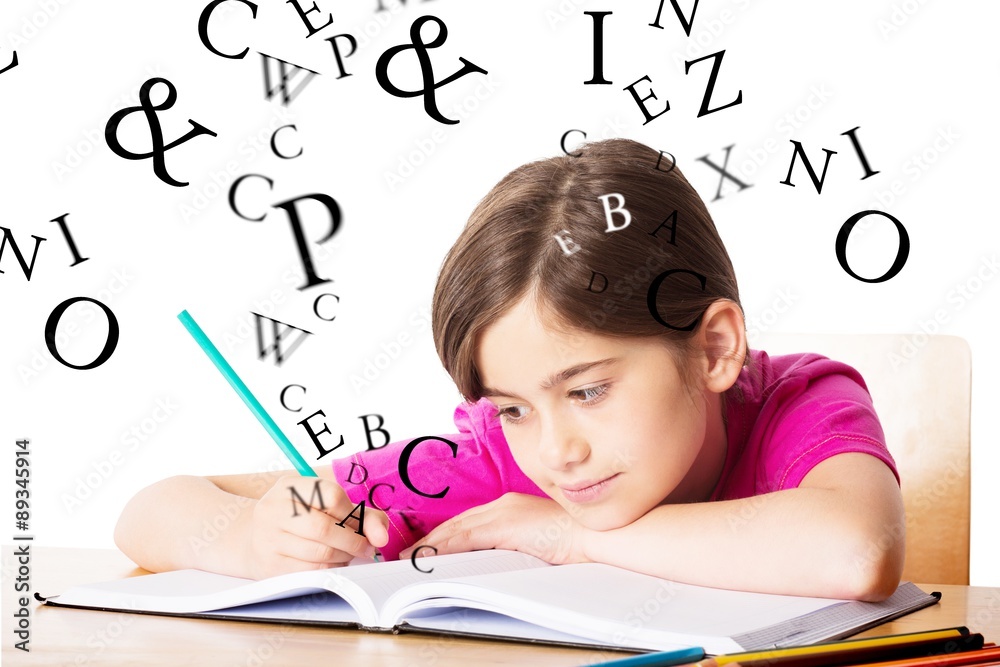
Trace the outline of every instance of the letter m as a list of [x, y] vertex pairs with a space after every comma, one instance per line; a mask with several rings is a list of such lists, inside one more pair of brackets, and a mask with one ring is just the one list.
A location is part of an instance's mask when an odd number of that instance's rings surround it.
[[323, 500], [319, 484], [321, 480], [317, 479], [314, 485], [313, 491], [308, 502], [306, 502], [293, 486], [288, 487], [291, 494], [291, 500], [293, 508], [293, 517], [298, 515], [296, 501], [304, 507], [307, 514], [315, 506], [311, 504], [315, 498], [318, 500], [318, 506], [320, 510], [325, 510], [325, 506]]

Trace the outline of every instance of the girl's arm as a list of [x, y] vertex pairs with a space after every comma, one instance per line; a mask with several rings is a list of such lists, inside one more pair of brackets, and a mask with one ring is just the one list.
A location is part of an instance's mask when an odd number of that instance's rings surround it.
[[585, 531], [581, 543], [585, 559], [607, 563], [669, 579], [722, 588], [847, 599], [882, 600], [892, 593], [900, 580], [904, 557], [905, 518], [899, 487], [887, 465], [867, 454], [843, 453], [817, 464], [796, 488], [738, 500], [659, 506], [628, 526], [604, 532]]
[[797, 488], [736, 500], [658, 506], [628, 526], [606, 531], [590, 531], [577, 523], [554, 500], [511, 493], [490, 504], [469, 511], [437, 528], [420, 541], [444, 553], [493, 548], [516, 549], [554, 563], [601, 562], [676, 581], [737, 590], [846, 599], [880, 600], [893, 593], [900, 579], [904, 554], [905, 521], [901, 495], [893, 473], [883, 462], [867, 454], [841, 453], [814, 466]]
[[[248, 578], [260, 578], [290, 571], [334, 566], [374, 550], [368, 540], [355, 532], [356, 520], [337, 526], [355, 507], [337, 483], [329, 466], [316, 469], [320, 481], [288, 471], [212, 477], [176, 476], [158, 482], [137, 493], [125, 506], [114, 531], [117, 546], [141, 567], [153, 571], [193, 568]], [[385, 543], [385, 517], [380, 511], [366, 511], [364, 532], [373, 542]], [[311, 507], [292, 502], [292, 487]]]

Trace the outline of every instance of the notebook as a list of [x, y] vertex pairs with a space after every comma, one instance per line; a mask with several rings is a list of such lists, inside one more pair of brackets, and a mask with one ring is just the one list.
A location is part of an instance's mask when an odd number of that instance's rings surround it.
[[887, 601], [873, 603], [731, 591], [677, 583], [604, 564], [554, 565], [515, 551], [493, 550], [420, 558], [418, 571], [410, 561], [358, 562], [347, 567], [292, 573], [258, 581], [193, 570], [181, 570], [75, 587], [58, 596], [40, 598], [48, 605], [219, 619], [345, 626], [385, 632], [422, 632], [630, 650], [668, 650], [699, 645], [712, 655], [842, 638], [938, 601], [909, 582], [901, 585]]

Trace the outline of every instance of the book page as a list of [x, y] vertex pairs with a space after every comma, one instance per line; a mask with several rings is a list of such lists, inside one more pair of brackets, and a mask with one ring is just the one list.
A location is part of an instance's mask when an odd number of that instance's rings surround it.
[[297, 572], [257, 581], [190, 569], [185, 569], [75, 587], [53, 599], [56, 604], [170, 613], [200, 613], [260, 602], [327, 592], [337, 593], [357, 608], [360, 616], [365, 616], [365, 607], [369, 606], [369, 618], [374, 615], [363, 594], [340, 577], [337, 569]]
[[[553, 567], [546, 562], [527, 554], [504, 550], [486, 550], [417, 558], [417, 563], [422, 570], [433, 570], [429, 572], [417, 570], [410, 560], [393, 561], [346, 568], [340, 571], [341, 577], [355, 584], [368, 595], [375, 608], [380, 610], [392, 595], [411, 585], [426, 584], [451, 578], [493, 574], [528, 569]], [[392, 628], [391, 619], [381, 619], [379, 625]]]
[[[386, 606], [385, 612], [398, 614], [397, 622], [408, 621], [408, 611], [450, 603], [458, 607], [466, 600], [478, 608], [507, 614], [521, 620], [568, 634], [587, 637], [612, 645], [670, 649], [679, 645], [700, 646], [713, 653], [737, 651], [741, 649], [731, 636], [791, 619], [840, 602], [836, 600], [760, 594], [709, 588], [676, 583], [606, 565], [588, 563], [476, 576], [411, 587], [400, 592]], [[429, 604], [421, 600], [433, 596], [438, 597]]]

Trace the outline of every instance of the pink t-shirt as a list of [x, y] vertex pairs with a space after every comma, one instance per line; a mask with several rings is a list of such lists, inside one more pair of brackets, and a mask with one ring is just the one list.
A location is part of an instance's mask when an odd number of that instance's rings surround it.
[[[864, 381], [854, 368], [815, 354], [797, 354], [771, 358], [762, 351], [750, 351], [751, 362], [726, 395], [727, 453], [722, 473], [710, 500], [736, 499], [796, 487], [817, 463], [839, 453], [863, 452], [883, 460], [899, 479]], [[409, 447], [407, 484], [400, 476], [400, 461], [412, 440], [401, 441], [333, 461], [334, 474], [354, 504], [366, 500], [366, 506], [385, 510], [391, 523], [389, 544], [380, 550], [386, 559], [393, 559], [439, 524], [468, 509], [493, 501], [509, 491], [546, 497], [544, 493], [522, 473], [510, 453], [493, 405], [484, 398], [476, 404], [461, 404], [454, 413], [458, 434], [427, 438]]]

